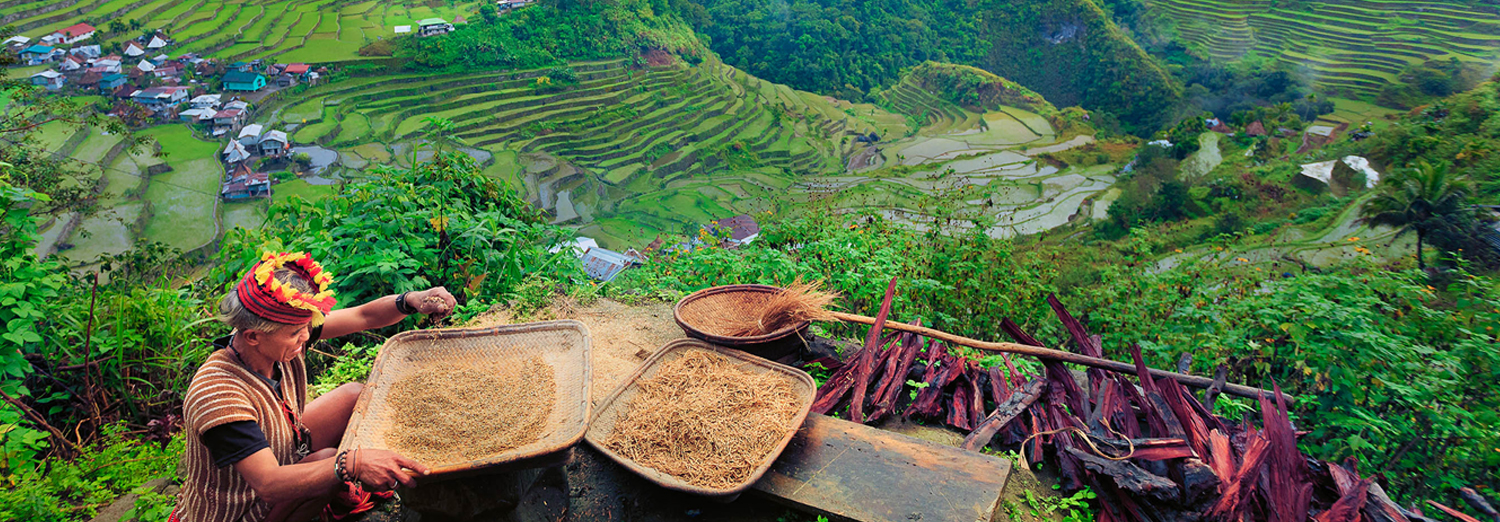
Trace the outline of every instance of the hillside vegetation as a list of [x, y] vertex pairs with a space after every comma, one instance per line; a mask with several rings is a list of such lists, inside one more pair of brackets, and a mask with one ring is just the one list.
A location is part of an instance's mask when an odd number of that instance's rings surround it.
[[801, 88], [856, 100], [871, 89], [896, 83], [901, 70], [930, 60], [975, 66], [1010, 79], [1041, 94], [1058, 106], [1079, 105], [1112, 113], [1132, 127], [1148, 133], [1167, 123], [1182, 92], [1165, 70], [1130, 39], [1095, 3], [1085, 0], [1028, 0], [1020, 2], [942, 0], [935, 2], [896, 0], [853, 2], [842, 0], [682, 0], [673, 3], [690, 23], [709, 38], [710, 45], [725, 61], [760, 77]]
[[673, 15], [653, 12], [652, 3], [641, 0], [621, 0], [610, 2], [548, 2], [501, 16], [489, 9], [481, 9], [476, 20], [440, 38], [406, 38], [398, 40], [395, 56], [409, 58], [428, 68], [489, 69], [508, 68], [537, 68], [571, 61], [634, 57], [647, 48], [691, 56], [701, 55], [701, 47], [691, 29]]

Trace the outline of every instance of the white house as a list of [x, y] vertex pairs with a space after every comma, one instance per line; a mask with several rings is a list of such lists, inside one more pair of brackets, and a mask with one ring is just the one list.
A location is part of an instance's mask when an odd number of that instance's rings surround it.
[[189, 103], [194, 109], [216, 109], [220, 106], [221, 94], [205, 94], [193, 98]]
[[71, 54], [64, 57], [59, 63], [58, 68], [64, 72], [71, 72], [79, 70], [84, 67], [82, 60], [76, 56]]
[[179, 116], [180, 120], [189, 123], [200, 123], [208, 120], [212, 120], [218, 111], [212, 108], [192, 108], [179, 112]]
[[131, 57], [137, 57], [145, 55], [147, 51], [138, 43], [136, 41], [132, 40], [126, 43], [124, 47], [124, 55]]
[[100, 57], [102, 53], [101, 47], [98, 45], [87, 45], [83, 46], [76, 46], [70, 49], [69, 53], [85, 59], [92, 59]]
[[150, 72], [154, 71], [157, 67], [153, 63], [148, 60], [142, 60], [135, 66], [139, 69], [144, 72]]
[[238, 141], [230, 141], [222, 153], [225, 157], [224, 161], [231, 164], [244, 161], [251, 156], [247, 149]]
[[94, 27], [85, 23], [80, 23], [63, 29], [49, 35], [49, 37], [56, 37], [56, 42], [59, 43], [69, 45], [85, 40], [94, 36], [97, 30]]
[[8, 46], [15, 45], [23, 45], [31, 43], [31, 38], [21, 35], [17, 35], [6, 39], [2, 42], [0, 42], [0, 45]]
[[150, 41], [146, 46], [147, 49], [156, 50], [166, 47], [168, 43], [158, 35], [153, 35]]
[[248, 146], [256, 145], [263, 130], [262, 124], [251, 124], [243, 127], [237, 135], [236, 140], [242, 144]]
[[394, 27], [394, 34], [408, 34], [412, 32], [412, 26], [408, 25], [399, 25]]
[[242, 100], [235, 100], [225, 104], [223, 107], [224, 110], [248, 110], [249, 104]]

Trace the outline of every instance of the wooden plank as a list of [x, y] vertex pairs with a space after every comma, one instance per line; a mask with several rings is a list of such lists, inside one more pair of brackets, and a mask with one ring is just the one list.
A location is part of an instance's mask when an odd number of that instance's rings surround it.
[[753, 489], [797, 508], [839, 518], [864, 522], [963, 521], [991, 521], [1012, 466], [1009, 461], [821, 415], [811, 414], [773, 467], [754, 485]]

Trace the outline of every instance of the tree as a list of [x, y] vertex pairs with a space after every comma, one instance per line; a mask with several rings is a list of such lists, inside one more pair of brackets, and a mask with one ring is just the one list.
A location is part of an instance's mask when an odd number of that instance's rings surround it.
[[1472, 208], [1466, 201], [1472, 190], [1464, 181], [1450, 174], [1446, 164], [1432, 165], [1424, 161], [1413, 168], [1396, 172], [1380, 182], [1381, 192], [1362, 206], [1360, 210], [1361, 217], [1372, 225], [1383, 225], [1398, 228], [1398, 235], [1413, 231], [1417, 237], [1416, 249], [1419, 268], [1425, 269], [1422, 251], [1424, 239], [1435, 233], [1461, 233], [1466, 230]]
[[478, 12], [482, 20], [487, 23], [496, 23], [499, 19], [498, 9], [491, 3], [486, 3], [480, 7]]

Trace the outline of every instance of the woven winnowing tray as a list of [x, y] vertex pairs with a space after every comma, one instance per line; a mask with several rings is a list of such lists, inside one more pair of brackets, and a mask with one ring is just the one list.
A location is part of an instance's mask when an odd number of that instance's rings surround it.
[[[386, 430], [396, 424], [392, 408], [388, 407], [388, 396], [393, 384], [418, 370], [437, 365], [457, 366], [476, 365], [538, 357], [554, 370], [555, 399], [543, 432], [535, 442], [500, 453], [461, 463], [447, 463], [433, 468], [430, 477], [477, 470], [548, 455], [568, 449], [583, 437], [590, 414], [589, 386], [591, 375], [589, 332], [579, 321], [563, 320], [484, 328], [407, 331], [390, 338], [381, 349], [355, 407], [339, 449], [388, 449], [384, 437]], [[499, 424], [506, 419], [494, 419]]]

